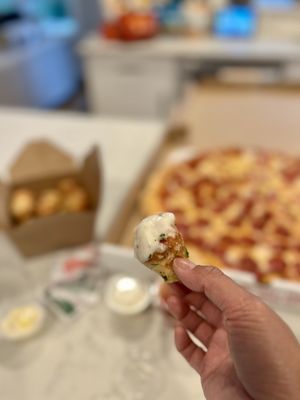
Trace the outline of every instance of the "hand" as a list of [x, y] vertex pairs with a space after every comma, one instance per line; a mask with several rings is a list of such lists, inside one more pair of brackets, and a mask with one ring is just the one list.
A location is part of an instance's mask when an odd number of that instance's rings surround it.
[[[287, 325], [271, 309], [255, 296], [249, 293], [238, 285], [216, 268], [196, 266], [188, 260], [176, 259], [174, 263], [174, 269], [182, 284], [168, 285], [165, 295], [170, 313], [177, 319], [178, 323], [175, 329], [175, 342], [178, 350], [188, 362], [200, 375], [204, 392], [207, 400], [241, 400], [245, 399], [264, 400], [300, 400], [300, 345]], [[204, 344], [204, 351], [191, 340], [188, 331]]]

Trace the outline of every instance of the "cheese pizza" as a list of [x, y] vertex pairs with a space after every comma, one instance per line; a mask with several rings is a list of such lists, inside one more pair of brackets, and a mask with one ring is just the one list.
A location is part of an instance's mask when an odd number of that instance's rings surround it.
[[169, 211], [175, 214], [177, 226], [183, 237], [192, 259], [197, 262], [254, 272], [260, 281], [267, 282], [277, 277], [300, 281], [300, 159], [278, 152], [259, 150], [244, 150], [236, 148], [230, 148], [205, 152], [194, 158], [158, 171], [149, 180], [142, 197], [142, 210], [145, 215]]

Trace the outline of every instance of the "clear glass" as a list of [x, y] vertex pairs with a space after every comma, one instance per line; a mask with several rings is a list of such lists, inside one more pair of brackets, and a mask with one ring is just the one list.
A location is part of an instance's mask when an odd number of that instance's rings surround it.
[[164, 386], [165, 378], [165, 368], [163, 367], [165, 356], [166, 345], [165, 340], [167, 336], [165, 330], [167, 327], [163, 321], [164, 317], [158, 310], [153, 309], [132, 318], [124, 318], [117, 316], [115, 320], [115, 325], [114, 329], [118, 332], [122, 325], [122, 335], [125, 342], [124, 351], [115, 361], [115, 365], [114, 369], [115, 373], [109, 390], [106, 394], [106, 398], [110, 400], [148, 400], [151, 398], [159, 398]]

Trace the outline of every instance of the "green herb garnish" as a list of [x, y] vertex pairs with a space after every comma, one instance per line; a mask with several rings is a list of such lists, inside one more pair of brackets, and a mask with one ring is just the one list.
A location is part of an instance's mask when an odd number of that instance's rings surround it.
[[161, 275], [165, 282], [166, 281], [168, 280], [167, 275], [161, 272], [160, 275], [161, 273]]
[[71, 314], [75, 312], [75, 306], [71, 303], [65, 300], [62, 300], [54, 299], [54, 302], [67, 314]]
[[184, 248], [184, 252], [185, 254], [184, 253], [185, 258], [189, 258], [189, 253], [186, 247]]

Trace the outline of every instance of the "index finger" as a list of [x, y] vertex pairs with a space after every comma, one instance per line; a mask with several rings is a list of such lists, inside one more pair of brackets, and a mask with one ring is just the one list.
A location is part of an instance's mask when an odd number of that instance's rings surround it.
[[195, 292], [190, 290], [182, 284], [176, 283], [171, 284], [165, 284], [164, 296], [163, 296], [165, 300], [172, 295], [177, 297], [181, 299], [200, 314], [204, 318], [211, 324], [216, 327], [221, 325], [222, 321], [222, 315], [220, 310], [206, 297], [204, 293]]

